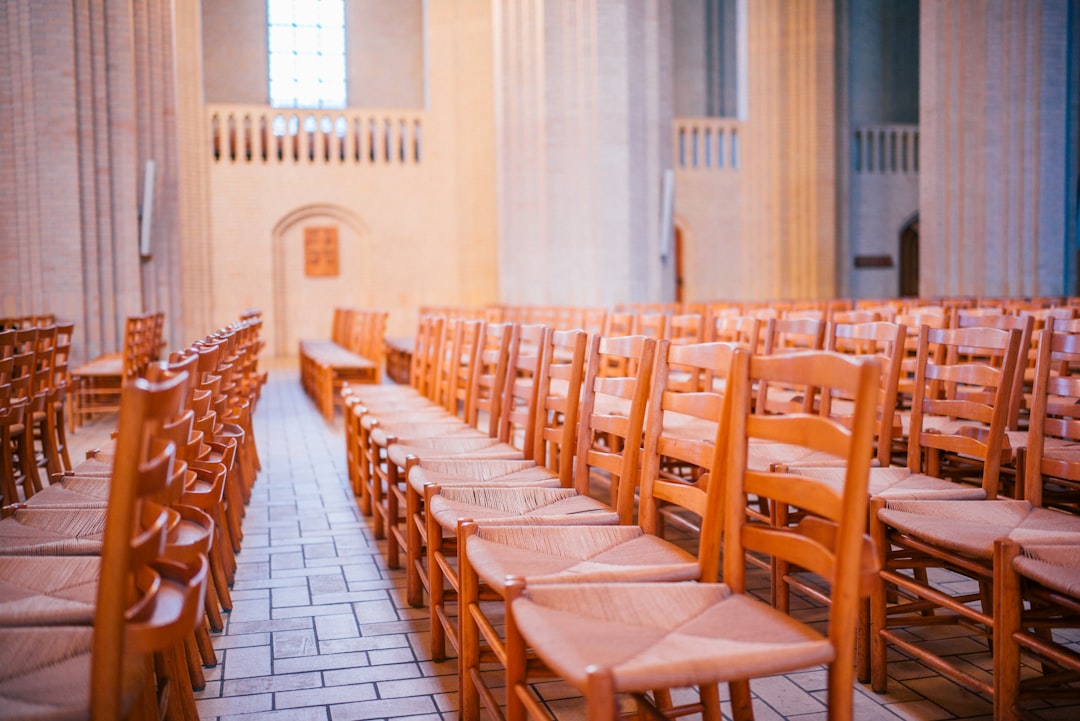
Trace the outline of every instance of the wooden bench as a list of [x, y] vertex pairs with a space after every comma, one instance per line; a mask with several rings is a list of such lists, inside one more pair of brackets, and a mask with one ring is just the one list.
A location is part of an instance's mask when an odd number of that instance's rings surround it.
[[332, 422], [342, 384], [380, 383], [385, 350], [383, 339], [387, 314], [381, 311], [336, 308], [330, 339], [301, 340], [299, 346], [301, 383], [305, 391], [313, 400], [328, 422]]
[[410, 384], [410, 374], [414, 344], [414, 340], [410, 338], [386, 338], [385, 343], [386, 375], [397, 384], [406, 385]]

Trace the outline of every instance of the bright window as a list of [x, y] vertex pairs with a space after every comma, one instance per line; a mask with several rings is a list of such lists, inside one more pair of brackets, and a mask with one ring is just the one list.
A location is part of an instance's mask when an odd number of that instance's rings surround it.
[[268, 32], [270, 103], [275, 107], [302, 108], [344, 108], [346, 102], [344, 0], [268, 0]]

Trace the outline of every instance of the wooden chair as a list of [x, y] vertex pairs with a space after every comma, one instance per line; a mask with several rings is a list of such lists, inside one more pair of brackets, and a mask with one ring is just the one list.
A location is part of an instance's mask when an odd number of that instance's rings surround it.
[[[494, 620], [484, 613], [487, 600], [501, 596], [507, 575], [524, 576], [532, 584], [568, 581], [579, 583], [618, 579], [680, 581], [717, 575], [713, 566], [719, 563], [722, 478], [717, 457], [725, 448], [713, 440], [725, 434], [728, 411], [723, 396], [715, 392], [674, 393], [667, 383], [672, 368], [694, 367], [726, 378], [737, 348], [729, 344], [675, 346], [661, 342], [658, 361], [649, 396], [638, 524], [629, 524], [625, 510], [635, 497], [631, 483], [618, 484], [616, 496], [623, 504], [622, 526], [505, 526], [462, 520], [457, 529], [459, 556], [459, 673], [463, 719], [477, 718], [480, 699], [495, 716], [499, 708], [481, 673], [480, 664], [506, 658], [505, 644]], [[670, 515], [680, 511], [696, 517], [699, 527], [697, 556], [658, 536], [662, 526], [661, 508]], [[691, 481], [670, 477], [662, 472], [663, 458], [696, 468]], [[634, 462], [634, 454], [624, 454], [620, 463]], [[707, 434], [693, 431], [693, 427], [714, 429]], [[606, 384], [593, 379], [602, 395]], [[637, 383], [637, 392], [646, 384]]]
[[[411, 453], [404, 458], [407, 571], [407, 597], [413, 605], [420, 606], [430, 577], [427, 562], [432, 544], [443, 544], [442, 533], [430, 537], [432, 527], [428, 512], [429, 489], [482, 484], [503, 487], [541, 487], [569, 489], [573, 486], [574, 450], [586, 359], [586, 334], [582, 331], [554, 331], [544, 327], [540, 347], [533, 350], [520, 341], [512, 345], [506, 381], [500, 435], [509, 439], [520, 437], [521, 453], [518, 457], [465, 453], [420, 456]], [[532, 358], [532, 352], [539, 352], [539, 358]]]
[[[668, 317], [664, 337], [671, 343], [677, 345], [697, 344], [705, 341], [705, 328], [703, 315], [695, 313], [684, 313]], [[693, 367], [680, 370], [676, 369], [675, 376], [669, 379], [672, 384], [681, 385], [681, 390], [694, 391], [699, 389], [706, 380]]]
[[[0, 628], [0, 642], [23, 672], [8, 668], [0, 691], [5, 709], [25, 712], [29, 718], [68, 715], [101, 719], [158, 717], [159, 706], [172, 696], [174, 717], [181, 717], [175, 701], [190, 692], [177, 655], [198, 617], [208, 573], [204, 557], [186, 565], [162, 553], [171, 516], [166, 508], [149, 499], [170, 493], [168, 486], [178, 478], [173, 469], [174, 445], [156, 441], [161, 425], [181, 412], [188, 377], [180, 375], [160, 385], [138, 380], [125, 390], [121, 404], [117, 457], [101, 548], [102, 552], [93, 626], [25, 626]], [[154, 673], [153, 655], [161, 655], [160, 672]]]
[[47, 461], [47, 471], [49, 476], [71, 470], [72, 466], [67, 439], [67, 430], [68, 392], [70, 385], [70, 372], [69, 365], [74, 324], [64, 323], [56, 326], [56, 335], [52, 361], [52, 376], [49, 390], [45, 399], [45, 410], [37, 426], [37, 432], [42, 444]]
[[[993, 673], [995, 718], [1012, 719], [1023, 716], [1023, 701], [1080, 696], [1080, 658], [1061, 637], [1061, 630], [1077, 627], [1080, 616], [1080, 545], [1060, 536], [1054, 545], [1006, 537], [995, 542], [993, 565], [994, 593]], [[1077, 514], [1080, 497], [1080, 431], [1076, 430], [1080, 412], [1080, 376], [1056, 376], [1057, 362], [1068, 364], [1080, 358], [1080, 335], [1047, 331], [1040, 332], [1025, 475], [1026, 498], [1034, 507], [1053, 506]], [[1021, 680], [1020, 651], [1034, 655], [1043, 672]]]
[[[792, 316], [794, 317], [773, 318], [766, 321], [761, 353], [767, 355], [792, 353], [807, 350], [821, 350], [824, 346], [825, 333], [827, 325], [821, 318]], [[773, 413], [813, 412], [813, 405], [817, 389], [804, 387], [792, 387], [766, 383], [757, 387], [756, 407], [759, 411]]]
[[482, 429], [486, 424], [486, 437], [498, 442], [484, 445], [471, 442], [466, 446], [454, 446], [450, 437], [436, 449], [418, 449], [415, 444], [408, 447], [391, 446], [387, 451], [387, 475], [386, 518], [388, 542], [387, 557], [392, 568], [398, 566], [400, 550], [408, 545], [407, 515], [403, 516], [407, 503], [405, 487], [397, 480], [407, 478], [407, 468], [411, 459], [423, 457], [496, 458], [531, 460], [531, 452], [511, 442], [508, 425], [505, 436], [501, 429], [503, 403], [513, 406], [515, 398], [506, 398], [506, 379], [511, 356], [511, 344], [522, 337], [511, 324], [485, 324], [469, 370], [461, 375], [462, 380], [468, 383], [462, 403], [466, 424], [471, 428]]
[[[9, 381], [11, 389], [12, 405], [21, 407], [21, 421], [7, 425], [6, 433], [10, 446], [7, 452], [14, 455], [12, 486], [21, 486], [24, 498], [28, 498], [42, 488], [37, 466], [33, 438], [33, 417], [42, 397], [35, 390], [36, 370], [36, 342], [38, 329], [32, 326], [0, 334], [0, 356], [12, 357], [11, 375]], [[17, 496], [10, 500], [15, 503], [19, 500]]]
[[[1009, 538], [996, 541], [994, 552], [994, 590], [996, 598], [993, 643], [994, 718], [1004, 721], [1031, 717], [1031, 702], [1062, 701], [1080, 698], [1080, 657], [1064, 635], [1080, 625], [1080, 549], [1077, 545], [1025, 543]], [[1042, 671], [1025, 677], [1021, 672], [1021, 652], [1031, 655]]]
[[[723, 585], [708, 577], [701, 583], [618, 583], [530, 585], [518, 578], [506, 584], [507, 696], [510, 718], [521, 718], [526, 711], [540, 717], [542, 708], [528, 687], [527, 649], [532, 651], [557, 675], [585, 694], [589, 719], [616, 719], [618, 709], [617, 694], [631, 694], [639, 704], [653, 706], [644, 694], [653, 689], [698, 686], [701, 699], [696, 707], [675, 709], [656, 708], [663, 715], [696, 711], [712, 721], [721, 718], [716, 683], [729, 683], [733, 717], [740, 719], [751, 717], [749, 678], [828, 664], [827, 710], [831, 719], [851, 719], [855, 616], [873, 570], [866, 562], [864, 539], [866, 511], [866, 475], [870, 462], [878, 369], [874, 360], [853, 360], [824, 352], [744, 359], [729, 387], [733, 397], [732, 429], [727, 438], [729, 445], [724, 498]], [[747, 594], [744, 559], [747, 551], [781, 554], [810, 567], [831, 582], [833, 600], [825, 636]], [[745, 468], [745, 443], [755, 437], [781, 442], [808, 442], [848, 459], [848, 480], [842, 495], [831, 489], [794, 488], [781, 476]], [[849, 386], [858, 403], [852, 430], [823, 418], [750, 415], [751, 379], [822, 386], [839, 383]], [[798, 528], [776, 528], [746, 520], [745, 494], [768, 496], [782, 503], [812, 504], [814, 514]]]
[[[989, 500], [943, 501], [909, 500], [877, 498], [873, 500], [870, 526], [882, 563], [881, 582], [876, 585], [871, 600], [871, 667], [874, 690], [886, 690], [886, 644], [894, 645], [978, 692], [993, 694], [993, 681], [972, 670], [951, 664], [898, 628], [925, 625], [957, 624], [976, 629], [990, 638], [994, 633], [993, 557], [995, 540], [1016, 534], [1030, 540], [1080, 537], [1080, 518], [1038, 507], [1026, 500], [997, 500], [997, 467], [1008, 456], [1003, 425], [1008, 411], [1009, 386], [1014, 375], [1013, 349], [1002, 346], [999, 351], [1007, 355], [1001, 369], [940, 366], [932, 374], [920, 369], [920, 379], [932, 377], [937, 386], [961, 381], [998, 387], [997, 397], [984, 406], [969, 400], [943, 400], [930, 393], [929, 405], [947, 405], [941, 412], [955, 414], [965, 408], [983, 407], [967, 417], [980, 416], [987, 426], [949, 436], [943, 433], [918, 433], [934, 453], [949, 451], [966, 455], [968, 461], [980, 457], [984, 466], [983, 487]], [[976, 583], [978, 592], [952, 594], [926, 581], [925, 569], [944, 569]], [[951, 334], [961, 347], [979, 346], [990, 338], [988, 334], [1008, 334], [1018, 353], [1020, 332], [981, 328], [934, 332]], [[913, 424], [914, 434], [923, 401], [917, 395]], [[1038, 378], [1050, 370], [1045, 366], [1036, 374], [1040, 390], [1047, 384]], [[895, 605], [886, 603], [891, 592], [900, 594]], [[983, 335], [981, 343], [972, 343], [971, 332]], [[925, 328], [921, 342], [932, 332]]]
[[[1025, 392], [1025, 379], [1029, 374], [1028, 358], [1028, 350], [1033, 347], [1034, 317], [1027, 315], [1004, 315], [1001, 308], [995, 313], [979, 313], [974, 310], [957, 310], [952, 327], [962, 328], [973, 327], [987, 327], [1008, 330], [1015, 329], [1021, 331], [1021, 355], [1018, 359], [1015, 378], [1012, 384], [1012, 395], [1009, 401], [1009, 413], [1008, 430], [1015, 432], [1021, 431], [1021, 413], [1024, 408], [1023, 403]], [[1026, 443], [1026, 436], [1018, 433], [1009, 437], [1013, 446], [1017, 447]], [[1033, 372], [1033, 364], [1030, 370]]]
[[[608, 339], [592, 336], [584, 380], [577, 383], [584, 390], [579, 412], [571, 407], [579, 404], [569, 402], [558, 426], [547, 431], [556, 419], [550, 412], [547, 420], [538, 421], [538, 435], [553, 464], [569, 469], [564, 485], [559, 487], [504, 485], [494, 482], [465, 481], [444, 487], [434, 483], [424, 486], [425, 514], [427, 521], [427, 581], [432, 623], [432, 656], [437, 660], [445, 657], [447, 639], [459, 649], [458, 619], [447, 612], [448, 602], [459, 606], [460, 583], [455, 561], [460, 547], [459, 522], [469, 520], [482, 525], [599, 526], [631, 521], [633, 493], [627, 489], [637, 487], [640, 470], [640, 444], [656, 342], [641, 336]], [[618, 355], [630, 360], [629, 365], [639, 370], [639, 375], [623, 378], [599, 376], [605, 355]], [[610, 485], [613, 506], [590, 497], [590, 480], [603, 474]], [[622, 402], [598, 404], [597, 397], [613, 396]], [[542, 396], [550, 392], [542, 385]]]
[[[17, 484], [16, 461], [17, 457], [14, 444], [14, 435], [18, 429], [24, 427], [26, 400], [15, 396], [11, 382], [13, 374], [14, 358], [10, 356], [4, 357], [0, 353], [0, 493], [4, 504], [16, 503], [19, 499]], [[3, 335], [12, 331], [0, 331], [0, 345], [3, 341]]]

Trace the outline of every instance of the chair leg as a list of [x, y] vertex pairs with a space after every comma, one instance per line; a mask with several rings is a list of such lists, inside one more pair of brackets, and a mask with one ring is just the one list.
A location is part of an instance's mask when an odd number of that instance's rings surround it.
[[54, 406], [52, 420], [52, 430], [51, 432], [56, 439], [61, 462], [64, 470], [70, 470], [73, 468], [69, 453], [69, 447], [66, 436], [65, 410], [67, 405], [65, 400], [57, 402]]
[[184, 646], [184, 650], [190, 681], [193, 691], [201, 691], [205, 689], [206, 683], [205, 675], [203, 671], [202, 660], [195, 633], [194, 632], [185, 639]]
[[994, 565], [994, 584], [997, 603], [994, 608], [993, 651], [994, 718], [1000, 721], [1011, 721], [1018, 718], [1017, 705], [1020, 688], [1020, 647], [1012, 636], [1021, 629], [1023, 601], [1019, 576], [1012, 570], [1012, 561], [1020, 552], [1020, 544], [1002, 539], [995, 542]]
[[[433, 661], [443, 661], [446, 657], [446, 633], [440, 617], [444, 614], [445, 582], [441, 565], [437, 558], [442, 546], [442, 526], [428, 513], [427, 520], [427, 531], [428, 541], [426, 550], [430, 621], [430, 650]], [[432, 494], [433, 486], [429, 486], [425, 489], [428, 499]]]
[[207, 624], [204, 618], [203, 622], [198, 624], [195, 631], [195, 638], [202, 661], [203, 666], [210, 668], [216, 667], [218, 660], [212, 642]]
[[422, 561], [426, 553], [425, 548], [426, 528], [424, 518], [421, 510], [423, 501], [419, 493], [407, 482], [406, 487], [406, 581], [407, 601], [412, 607], [417, 608], [423, 607], [423, 588], [420, 574]]
[[28, 499], [42, 488], [34, 455], [33, 440], [33, 428], [28, 415], [27, 422], [23, 424], [17, 443], [18, 453], [22, 477], [22, 483], [25, 496]]
[[17, 503], [19, 499], [16, 483], [15, 464], [14, 454], [12, 448], [12, 440], [7, 426], [0, 426], [0, 493], [3, 497], [3, 504]]
[[729, 694], [731, 706], [731, 712], [732, 718], [736, 721], [752, 721], [753, 717], [753, 709], [749, 681], [744, 679], [729, 682]]

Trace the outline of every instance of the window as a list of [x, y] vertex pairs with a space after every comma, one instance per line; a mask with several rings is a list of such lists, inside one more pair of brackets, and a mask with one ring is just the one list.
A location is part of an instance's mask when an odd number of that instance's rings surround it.
[[344, 0], [268, 0], [268, 35], [270, 102], [273, 107], [306, 108], [344, 108], [346, 102]]

